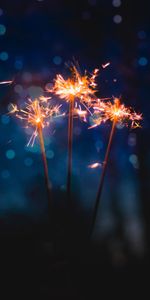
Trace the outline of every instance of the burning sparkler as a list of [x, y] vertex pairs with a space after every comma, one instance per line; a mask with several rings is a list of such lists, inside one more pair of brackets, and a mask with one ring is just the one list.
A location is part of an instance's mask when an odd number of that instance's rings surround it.
[[[68, 129], [68, 161], [67, 184], [67, 192], [68, 198], [70, 201], [71, 195], [71, 184], [72, 162], [72, 153], [73, 133], [73, 116], [76, 114], [84, 120], [86, 119], [86, 115], [89, 110], [90, 105], [91, 107], [92, 100], [95, 94], [96, 90], [96, 85], [95, 80], [97, 76], [98, 70], [99, 69], [95, 69], [93, 73], [89, 76], [86, 71], [83, 76], [80, 73], [77, 68], [73, 65], [70, 67], [72, 76], [68, 79], [64, 79], [62, 75], [57, 75], [54, 83], [53, 92], [57, 95], [62, 99], [69, 103]], [[78, 108], [76, 104], [75, 103], [75, 99], [76, 99], [83, 105], [85, 109], [83, 110], [82, 111], [81, 106], [80, 104]]]
[[131, 128], [135, 128], [140, 127], [140, 121], [142, 120], [142, 116], [141, 114], [137, 114], [132, 108], [128, 107], [126, 107], [122, 102], [121, 104], [120, 99], [116, 98], [114, 98], [113, 103], [110, 101], [104, 102], [106, 101], [101, 101], [99, 98], [96, 103], [96, 104], [93, 105], [94, 113], [94, 114], [98, 116], [95, 120], [96, 124], [92, 126], [97, 126], [101, 124], [101, 122], [105, 122], [109, 120], [112, 122], [114, 122], [124, 124], [128, 126], [129, 122], [131, 124]]
[[59, 112], [60, 106], [56, 106], [52, 107], [49, 103], [47, 98], [41, 97], [43, 98], [36, 99], [33, 101], [30, 99], [27, 100], [29, 101], [25, 104], [25, 108], [20, 108], [15, 104], [11, 104], [10, 114], [13, 114], [18, 118], [24, 121], [25, 121], [26, 127], [26, 128], [30, 127], [34, 130], [28, 143], [27, 146], [31, 145], [32, 146], [33, 146], [36, 138], [38, 135], [39, 139], [42, 157], [43, 162], [45, 179], [47, 190], [49, 202], [50, 202], [50, 197], [51, 185], [49, 180], [48, 171], [47, 159], [46, 158], [44, 142], [43, 133], [43, 129], [48, 126], [49, 126], [50, 120], [51, 117], [59, 114]]
[[140, 122], [142, 119], [142, 115], [135, 112], [134, 112], [132, 108], [125, 107], [125, 105], [120, 102], [120, 99], [116, 98], [114, 98], [113, 103], [110, 101], [106, 102], [99, 100], [97, 100], [97, 104], [95, 104], [93, 108], [94, 108], [95, 113], [97, 116], [96, 123], [95, 127], [108, 120], [112, 121], [112, 126], [109, 139], [107, 148], [102, 168], [102, 172], [99, 185], [95, 204], [93, 216], [90, 230], [90, 234], [92, 234], [97, 214], [99, 204], [101, 197], [104, 181], [106, 170], [108, 163], [110, 152], [112, 144], [113, 138], [115, 132], [116, 124], [119, 123], [127, 125], [130, 123], [131, 124], [131, 128], [135, 128], [140, 127]]

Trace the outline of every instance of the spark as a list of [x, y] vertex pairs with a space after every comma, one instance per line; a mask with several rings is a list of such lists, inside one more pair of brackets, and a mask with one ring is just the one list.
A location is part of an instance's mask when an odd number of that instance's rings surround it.
[[64, 79], [62, 75], [58, 74], [54, 82], [53, 92], [57, 95], [62, 99], [64, 99], [68, 102], [75, 98], [80, 100], [81, 102], [90, 104], [91, 103], [91, 99], [94, 95], [96, 92], [96, 88], [97, 84], [96, 84], [95, 80], [98, 74], [99, 69], [95, 69], [91, 75], [88, 75], [86, 71], [85, 72], [83, 76], [79, 73], [78, 69], [73, 65], [71, 69], [72, 76], [68, 79]]
[[17, 105], [12, 103], [10, 107], [10, 109], [9, 114], [13, 114], [19, 111]]
[[50, 97], [40, 96], [39, 99], [41, 102], [46, 103], [48, 103], [46, 102], [52, 98]]
[[75, 103], [74, 114], [78, 116], [79, 116], [79, 118], [83, 119], [84, 123], [85, 122], [87, 121], [87, 117], [86, 119], [87, 115], [87, 110], [88, 108], [85, 110], [82, 109], [80, 104], [79, 106], [77, 102]]
[[0, 85], [11, 84], [14, 82], [12, 81], [2, 81], [1, 83], [0, 81]]
[[33, 146], [36, 138], [37, 137], [39, 128], [44, 128], [48, 126], [49, 126], [49, 121], [52, 116], [58, 116], [61, 105], [51, 106], [49, 105], [48, 101], [47, 101], [43, 103], [40, 98], [38, 98], [32, 101], [30, 98], [26, 104], [25, 102], [25, 108], [20, 108], [15, 104], [11, 104], [11, 108], [10, 109], [9, 114], [15, 114], [16, 117], [24, 121], [25, 121], [26, 127], [26, 129], [30, 127], [34, 129], [33, 133], [27, 145], [28, 147], [29, 145]]
[[92, 126], [95, 127], [99, 125], [103, 122], [106, 122], [107, 120], [114, 121], [117, 123], [128, 125], [128, 123], [131, 123], [131, 128], [135, 128], [140, 127], [140, 122], [142, 119], [142, 114], [139, 114], [134, 111], [131, 107], [127, 107], [122, 103], [121, 103], [119, 98], [114, 98], [113, 103], [110, 101], [106, 102], [102, 101], [99, 99], [97, 100], [97, 104], [93, 106], [95, 117], [97, 114], [97, 118], [94, 119], [94, 123], [96, 123]]
[[97, 168], [102, 166], [102, 164], [97, 162], [89, 165], [88, 164], [88, 168], [93, 169]]
[[105, 63], [107, 64], [102, 64], [102, 68], [104, 69], [108, 67], [110, 64], [110, 62]]

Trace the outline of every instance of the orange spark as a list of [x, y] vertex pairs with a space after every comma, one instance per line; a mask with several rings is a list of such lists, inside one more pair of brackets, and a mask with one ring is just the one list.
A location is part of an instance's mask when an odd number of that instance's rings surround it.
[[16, 117], [20, 119], [25, 121], [26, 124], [26, 128], [30, 127], [34, 128], [34, 131], [28, 143], [28, 147], [31, 144], [32, 147], [34, 144], [35, 139], [38, 134], [38, 129], [41, 128], [47, 127], [49, 125], [49, 121], [50, 117], [55, 116], [53, 115], [58, 115], [60, 106], [55, 106], [51, 107], [48, 103], [48, 101], [43, 104], [40, 98], [32, 101], [33, 100], [29, 99], [28, 100], [24, 109], [20, 108], [15, 104], [11, 104], [10, 114], [15, 114]]
[[93, 106], [94, 111], [94, 115], [96, 115], [99, 117], [94, 120], [94, 121], [96, 125], [93, 127], [100, 125], [102, 121], [103, 122], [106, 122], [107, 120], [114, 121], [117, 123], [123, 123], [126, 125], [129, 123], [127, 122], [131, 122], [131, 128], [136, 128], [140, 126], [140, 122], [142, 119], [142, 114], [135, 113], [133, 109], [129, 107], [125, 107], [125, 105], [120, 102], [120, 99], [116, 98], [114, 98], [113, 103], [110, 101], [106, 102], [102, 101], [99, 99], [97, 100], [97, 104]]
[[42, 95], [42, 96], [39, 97], [39, 100], [44, 103], [48, 103], [46, 102], [52, 98], [50, 97], [46, 97]]
[[88, 168], [93, 169], [97, 168], [102, 166], [102, 164], [97, 162], [89, 165], [88, 164]]
[[86, 116], [87, 118], [87, 112], [88, 108], [85, 110], [82, 109], [80, 103], [79, 106], [77, 102], [75, 102], [74, 112], [74, 116], [75, 115], [79, 116], [79, 118], [84, 119], [82, 120], [86, 122], [87, 121]]
[[13, 114], [19, 111], [17, 105], [12, 103], [11, 106], [9, 113]]
[[95, 82], [98, 73], [98, 69], [95, 69], [91, 75], [89, 76], [85, 70], [84, 76], [80, 75], [80, 74], [76, 67], [73, 65], [71, 69], [72, 76], [68, 79], [64, 79], [62, 75], [58, 74], [54, 82], [53, 92], [57, 95], [62, 99], [64, 99], [68, 102], [75, 98], [79, 99], [81, 102], [86, 103], [91, 103], [91, 97], [93, 97], [96, 91], [96, 87], [97, 85]]

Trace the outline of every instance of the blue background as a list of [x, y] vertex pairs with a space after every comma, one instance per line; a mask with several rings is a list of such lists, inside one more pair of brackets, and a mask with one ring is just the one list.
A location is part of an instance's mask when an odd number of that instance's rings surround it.
[[[105, 182], [101, 204], [98, 214], [93, 240], [97, 244], [101, 243], [107, 250], [111, 260], [115, 265], [126, 264], [130, 260], [145, 258], [149, 249], [149, 213], [150, 209], [149, 198], [150, 194], [149, 175], [150, 156], [149, 151], [150, 138], [149, 133], [149, 89], [150, 73], [149, 65], [150, 31], [148, 1], [111, 1], [107, 0], [65, 1], [32, 0], [20, 1], [0, 1], [0, 81], [13, 80], [13, 85], [0, 85], [0, 224], [1, 234], [13, 233], [22, 235], [24, 233], [43, 236], [47, 227], [47, 202], [39, 144], [37, 137], [34, 147], [26, 147], [30, 134], [23, 128], [23, 124], [18, 120], [7, 115], [10, 102], [21, 104], [27, 96], [33, 97], [44, 94], [46, 84], [51, 83], [56, 74], [60, 73], [67, 77], [70, 73], [64, 64], [74, 58], [79, 62], [82, 71], [87, 70], [91, 72], [94, 68], [100, 68], [100, 73], [97, 79], [98, 89], [97, 96], [102, 97], [121, 96], [124, 103], [129, 106], [133, 106], [136, 111], [143, 113], [142, 129], [133, 130], [117, 127], [113, 143], [108, 171]], [[105, 152], [111, 127], [109, 123], [88, 131], [88, 125], [75, 118], [74, 123], [73, 165], [73, 199], [75, 210], [74, 215], [83, 235], [87, 233], [88, 228], [92, 214], [97, 188], [101, 173], [101, 168], [92, 169], [87, 166], [95, 162], [103, 162]], [[58, 225], [58, 232], [62, 225], [61, 207], [65, 205], [66, 166], [67, 162], [67, 117], [54, 119], [49, 128], [44, 130], [45, 144], [50, 176], [53, 188], [53, 196], [55, 211], [55, 221]], [[67, 111], [67, 105], [54, 96], [53, 103], [63, 103], [63, 111]], [[112, 62], [108, 68], [102, 69], [102, 63]]]

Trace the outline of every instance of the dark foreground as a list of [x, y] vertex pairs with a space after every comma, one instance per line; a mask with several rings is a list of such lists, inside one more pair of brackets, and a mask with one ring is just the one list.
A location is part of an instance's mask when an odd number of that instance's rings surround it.
[[142, 299], [146, 299], [145, 296], [148, 296], [149, 282], [149, 266], [147, 258], [140, 260], [129, 256], [126, 262], [113, 265], [109, 255], [104, 246], [95, 246], [86, 241], [74, 246], [73, 244], [69, 251], [57, 241], [53, 242], [45, 241], [39, 237], [28, 234], [5, 234], [1, 234], [0, 247], [0, 268], [1, 280], [0, 289], [1, 299], [72, 299], [106, 299], [111, 297], [120, 299], [124, 296], [131, 297], [132, 294], [135, 297], [141, 295]]

